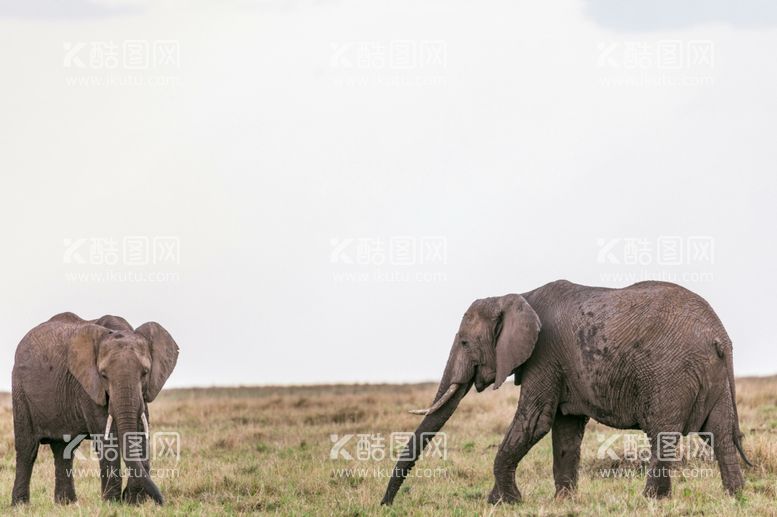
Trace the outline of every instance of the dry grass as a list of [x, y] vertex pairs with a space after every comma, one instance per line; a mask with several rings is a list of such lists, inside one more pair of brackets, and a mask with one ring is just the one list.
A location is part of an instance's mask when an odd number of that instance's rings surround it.
[[[578, 494], [563, 501], [554, 500], [550, 438], [543, 439], [518, 466], [517, 480], [525, 501], [518, 506], [491, 507], [484, 500], [493, 483], [491, 469], [495, 449], [514, 413], [519, 393], [515, 387], [469, 395], [446, 427], [448, 459], [423, 459], [419, 467], [433, 476], [408, 478], [391, 509], [377, 506], [388, 481], [379, 474], [391, 470], [393, 461], [329, 460], [330, 434], [367, 433], [388, 436], [393, 431], [412, 431], [419, 419], [404, 410], [430, 403], [435, 385], [395, 385], [167, 390], [152, 406], [152, 430], [178, 431], [182, 438], [180, 463], [169, 459], [152, 463], [155, 468], [178, 467], [177, 478], [156, 479], [168, 501], [163, 513], [174, 515], [220, 514], [403, 515], [510, 515], [515, 513], [544, 515], [613, 514], [634, 513], [732, 515], [775, 514], [777, 483], [777, 377], [738, 380], [739, 408], [747, 453], [757, 466], [746, 470], [746, 489], [740, 498], [723, 496], [719, 475], [713, 463], [712, 478], [675, 478], [673, 498], [657, 502], [641, 497], [644, 479], [604, 479], [599, 469], [631, 465], [627, 462], [595, 458], [600, 439], [618, 432], [592, 422], [586, 430]], [[8, 506], [14, 475], [13, 435], [9, 396], [0, 397], [0, 504], [9, 512], [25, 515], [57, 514], [64, 515], [159, 515], [151, 502], [139, 507], [101, 503], [97, 478], [77, 479], [78, 504], [67, 507], [53, 505], [53, 463], [47, 447], [42, 447], [32, 480], [31, 505], [12, 511]], [[355, 477], [338, 474], [338, 469], [367, 469]], [[346, 449], [355, 455], [354, 441]], [[88, 467], [91, 463], [84, 459], [79, 466]], [[690, 463], [690, 467], [711, 465]]]

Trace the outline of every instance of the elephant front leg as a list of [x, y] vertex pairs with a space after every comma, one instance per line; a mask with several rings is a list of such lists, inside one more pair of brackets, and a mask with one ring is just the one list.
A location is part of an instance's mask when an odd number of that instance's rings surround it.
[[76, 448], [67, 449], [68, 443], [61, 441], [52, 441], [50, 445], [54, 459], [55, 469], [55, 480], [54, 499], [56, 503], [65, 504], [76, 502], [77, 499], [74, 484], [73, 461], [72, 454]]
[[521, 496], [515, 481], [515, 473], [518, 464], [535, 443], [541, 439], [551, 429], [555, 407], [550, 405], [537, 407], [534, 402], [527, 402], [523, 396], [513, 421], [497, 453], [494, 464], [495, 484], [488, 498], [489, 503], [494, 504], [501, 502], [508, 503], [520, 502]]
[[556, 497], [563, 497], [575, 491], [577, 485], [581, 443], [589, 417], [583, 416], [564, 415], [557, 411], [552, 428], [553, 464], [553, 472], [556, 490]]

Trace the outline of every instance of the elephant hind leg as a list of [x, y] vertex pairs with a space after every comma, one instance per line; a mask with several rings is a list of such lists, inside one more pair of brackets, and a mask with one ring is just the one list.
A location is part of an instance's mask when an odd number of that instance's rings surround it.
[[651, 456], [648, 470], [646, 474], [647, 479], [644, 491], [644, 496], [659, 499], [671, 496], [671, 471], [673, 463], [676, 459], [671, 451], [680, 450], [672, 447], [679, 447], [679, 443], [681, 439], [682, 435], [679, 431], [671, 430], [666, 430], [655, 433], [649, 432], [648, 434], [651, 446]]
[[16, 456], [16, 475], [12, 492], [12, 504], [15, 505], [29, 502], [29, 492], [30, 482], [33, 466], [37, 457], [39, 443], [35, 440], [31, 438], [23, 440], [20, 444], [18, 439], [15, 446]]
[[39, 447], [39, 440], [34, 436], [29, 413], [26, 403], [18, 393], [14, 393], [13, 409], [16, 463], [16, 473], [12, 493], [12, 504], [15, 505], [29, 502], [29, 490], [32, 471], [37, 455]]
[[73, 475], [73, 464], [72, 451], [67, 451], [67, 443], [60, 441], [51, 441], [50, 446], [53, 454], [55, 466], [55, 492], [54, 499], [56, 503], [67, 504], [77, 501], [75, 490]]
[[562, 497], [576, 490], [580, 457], [580, 447], [588, 420], [587, 416], [564, 415], [557, 411], [552, 427], [553, 463], [553, 471], [557, 497]]
[[515, 417], [502, 442], [496, 456], [494, 464], [495, 485], [489, 496], [488, 501], [493, 504], [500, 502], [509, 503], [519, 502], [522, 498], [515, 481], [515, 474], [517, 465], [520, 461], [536, 443], [550, 431], [556, 411], [556, 403], [543, 402], [524, 396], [527, 391], [524, 387]]
[[715, 405], [702, 429], [703, 432], [708, 432], [712, 434], [711, 439], [715, 456], [718, 463], [724, 488], [729, 494], [734, 495], [744, 487], [744, 481], [739, 462], [739, 458], [734, 439], [734, 433], [735, 425], [733, 419], [735, 418], [733, 409], [731, 405], [731, 400], [727, 395], [723, 395]]

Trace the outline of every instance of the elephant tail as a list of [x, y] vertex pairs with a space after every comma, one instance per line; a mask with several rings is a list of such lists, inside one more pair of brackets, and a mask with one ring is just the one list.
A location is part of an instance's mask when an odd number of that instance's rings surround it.
[[739, 453], [743, 460], [749, 467], [753, 466], [745, 454], [742, 444], [742, 435], [739, 425], [739, 421], [736, 400], [736, 391], [734, 379], [733, 360], [733, 353], [731, 345], [725, 351], [720, 342], [715, 340], [715, 345], [719, 355], [725, 355], [727, 374], [733, 412], [733, 441]]

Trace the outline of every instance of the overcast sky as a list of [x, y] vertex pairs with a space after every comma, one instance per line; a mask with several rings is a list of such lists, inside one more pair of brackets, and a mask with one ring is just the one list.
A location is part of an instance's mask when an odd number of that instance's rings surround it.
[[733, 340], [737, 375], [776, 374], [775, 320], [777, 92], [777, 4], [762, 2], [644, 2], [648, 7], [611, 1], [518, 2], [301, 0], [209, 2], [58, 2], [50, 1], [0, 2], [0, 217], [3, 241], [0, 274], [0, 389], [9, 389], [15, 346], [30, 328], [63, 310], [91, 319], [107, 313], [124, 316], [135, 326], [154, 319], [170, 330], [182, 354], [168, 386], [429, 380], [438, 379], [463, 310], [476, 298], [530, 290], [560, 277], [588, 285], [624, 286], [647, 277], [674, 280], [704, 296], [717, 311]]

